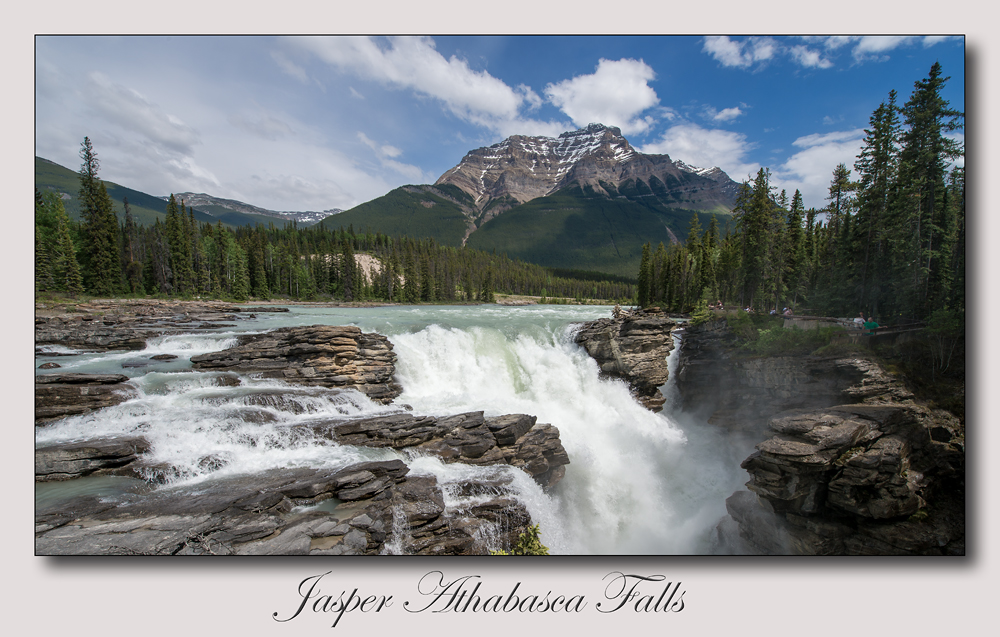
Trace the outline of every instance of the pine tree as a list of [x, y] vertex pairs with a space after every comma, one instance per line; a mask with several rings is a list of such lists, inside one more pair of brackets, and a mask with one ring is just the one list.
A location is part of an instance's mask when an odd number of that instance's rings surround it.
[[963, 114], [950, 108], [940, 93], [949, 78], [942, 77], [940, 63], [934, 63], [927, 79], [917, 81], [911, 99], [901, 108], [906, 129], [902, 136], [899, 169], [900, 192], [894, 230], [897, 271], [901, 276], [897, 285], [903, 293], [903, 313], [918, 316], [929, 314], [930, 287], [934, 269], [950, 266], [936, 247], [942, 232], [938, 207], [942, 202], [945, 189], [946, 162], [963, 154], [960, 145], [944, 134], [961, 129]]
[[643, 245], [637, 285], [638, 292], [637, 301], [638, 306], [642, 308], [647, 307], [650, 303], [651, 268], [650, 259], [650, 246], [648, 242]]
[[786, 249], [784, 269], [787, 286], [791, 299], [791, 307], [795, 307], [802, 289], [803, 269], [805, 256], [804, 252], [803, 211], [802, 197], [800, 191], [796, 190], [793, 196], [787, 220], [786, 233]]
[[123, 281], [120, 258], [119, 228], [112, 202], [102, 181], [97, 176], [100, 163], [89, 139], [86, 136], [81, 146], [80, 156], [83, 161], [79, 172], [80, 180], [79, 197], [82, 221], [82, 229], [85, 240], [82, 263], [87, 287], [93, 294], [111, 296], [122, 291]]
[[899, 119], [896, 104], [896, 92], [892, 90], [887, 101], [880, 104], [870, 117], [870, 128], [865, 130], [864, 146], [860, 152], [854, 167], [858, 175], [857, 218], [855, 233], [857, 237], [858, 253], [855, 257], [855, 263], [860, 265], [858, 305], [876, 315], [891, 284], [890, 279], [891, 275], [888, 228], [890, 203], [896, 184], [898, 161]]

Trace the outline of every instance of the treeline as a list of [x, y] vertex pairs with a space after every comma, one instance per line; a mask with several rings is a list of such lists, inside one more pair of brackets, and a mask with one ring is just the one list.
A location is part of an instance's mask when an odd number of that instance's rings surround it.
[[124, 220], [119, 223], [103, 183], [97, 177], [99, 164], [88, 137], [81, 148], [80, 197], [82, 215], [79, 224], [69, 220], [58, 193], [36, 191], [35, 290], [100, 296], [147, 295], [226, 298], [238, 301], [282, 297], [296, 300], [331, 299], [350, 301], [377, 300], [406, 303], [474, 301], [493, 302], [496, 293], [629, 302], [635, 295], [635, 285], [623, 280], [587, 280], [557, 276], [547, 269], [478, 250], [441, 246], [431, 239], [420, 240], [317, 226], [301, 228], [294, 224], [231, 228], [220, 224], [197, 223], [193, 210], [170, 195], [165, 222], [156, 221], [152, 227], [135, 224], [126, 199]]
[[856, 181], [843, 163], [833, 171], [826, 208], [804, 210], [799, 190], [789, 200], [785, 191], [775, 196], [768, 171], [762, 168], [752, 182], [744, 182], [733, 215], [735, 229], [727, 225], [722, 237], [714, 217], [706, 232], [693, 217], [686, 243], [652, 251], [648, 243], [644, 248], [637, 292], [640, 306], [660, 304], [674, 311], [693, 311], [698, 304], [722, 303], [764, 311], [789, 307], [834, 316], [877, 316], [884, 322], [925, 320], [937, 313], [965, 316], [965, 168], [947, 168], [964, 150], [947, 134], [962, 129], [963, 114], [951, 109], [940, 93], [947, 80], [936, 62], [927, 78], [916, 82], [912, 96], [903, 106], [897, 106], [895, 90], [872, 114], [862, 149], [854, 165]]

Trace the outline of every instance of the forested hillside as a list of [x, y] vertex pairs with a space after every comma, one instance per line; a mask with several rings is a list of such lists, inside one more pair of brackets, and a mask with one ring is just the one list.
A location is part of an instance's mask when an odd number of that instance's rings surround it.
[[762, 168], [752, 183], [744, 183], [734, 213], [734, 231], [722, 234], [713, 221], [706, 230], [700, 221], [692, 219], [685, 244], [678, 245], [646, 243], [640, 264], [638, 298], [641, 305], [661, 304], [673, 310], [686, 311], [717, 302], [765, 311], [787, 307], [826, 315], [879, 317], [880, 323], [947, 319], [965, 323], [965, 166], [952, 164], [965, 154], [954, 133], [962, 129], [963, 114], [951, 109], [940, 93], [946, 81], [939, 64], [933, 65], [927, 78], [916, 82], [910, 99], [899, 107], [895, 91], [872, 113], [861, 151], [854, 164], [854, 179], [845, 163], [833, 168], [826, 208], [804, 210], [799, 192], [774, 194], [768, 170]]

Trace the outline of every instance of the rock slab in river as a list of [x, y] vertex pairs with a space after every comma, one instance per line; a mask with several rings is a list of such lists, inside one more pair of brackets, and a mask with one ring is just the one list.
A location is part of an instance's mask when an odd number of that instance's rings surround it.
[[313, 325], [315, 326], [279, 328], [263, 334], [241, 336], [237, 345], [222, 351], [191, 357], [194, 369], [258, 374], [266, 378], [274, 378], [294, 383], [335, 388], [354, 388], [364, 393], [374, 401], [387, 404], [401, 393], [402, 387], [393, 380], [396, 359], [391, 342], [384, 336], [374, 333], [362, 333], [359, 328], [352, 326]]
[[88, 413], [94, 410], [119, 404], [128, 399], [135, 392], [134, 387], [126, 383], [128, 376], [115, 374], [56, 373], [35, 376], [35, 420], [37, 425], [63, 417]]
[[458, 462], [480, 466], [506, 464], [522, 469], [544, 487], [552, 487], [563, 477], [569, 458], [561, 442], [558, 429], [550, 424], [538, 424], [534, 416], [514, 414], [488, 418], [480, 411], [439, 418], [406, 414], [397, 414], [328, 425], [313, 425], [313, 430], [342, 444], [380, 448], [410, 449], [437, 456], [447, 463]]

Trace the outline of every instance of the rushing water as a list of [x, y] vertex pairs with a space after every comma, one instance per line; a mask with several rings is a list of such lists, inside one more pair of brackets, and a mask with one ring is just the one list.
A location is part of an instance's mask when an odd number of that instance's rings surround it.
[[[143, 352], [68, 355], [61, 347], [58, 372], [125, 373], [138, 388], [137, 396], [121, 405], [38, 428], [36, 444], [121, 435], [143, 435], [150, 443], [149, 461], [165, 488], [188, 488], [214, 476], [254, 472], [282, 466], [342, 466], [369, 459], [403, 458], [415, 474], [434, 474], [444, 487], [447, 505], [452, 496], [448, 486], [473, 476], [508, 474], [519, 497], [541, 528], [543, 541], [554, 554], [702, 554], [711, 552], [714, 526], [725, 513], [724, 500], [747, 479], [738, 464], [750, 451], [710, 426], [675, 410], [675, 390], [668, 381], [666, 409], [660, 415], [647, 411], [632, 398], [624, 382], [598, 379], [598, 366], [572, 339], [573, 324], [610, 315], [607, 307], [559, 306], [414, 307], [354, 308], [292, 307], [289, 313], [263, 314], [227, 332], [154, 338]], [[558, 427], [571, 462], [562, 481], [546, 494], [523, 472], [505, 467], [448, 466], [433, 458], [409, 458], [393, 452], [336, 445], [297, 425], [338, 417], [363, 417], [399, 411], [405, 403], [417, 414], [443, 415], [482, 410], [488, 415], [526, 412]], [[262, 331], [279, 326], [321, 324], [353, 325], [390, 336], [398, 356], [396, 376], [404, 391], [393, 406], [376, 405], [359, 393], [300, 387], [273, 380], [245, 378], [240, 386], [219, 386], [218, 374], [190, 371], [190, 356], [230, 347], [239, 331]], [[115, 483], [135, 491], [135, 480], [103, 481], [87, 487], [102, 494], [113, 492]], [[137, 367], [127, 366], [161, 353], [175, 354], [178, 359]], [[58, 497], [59, 489], [39, 488], [35, 499]], [[680, 347], [675, 349], [669, 361], [673, 376]]]

